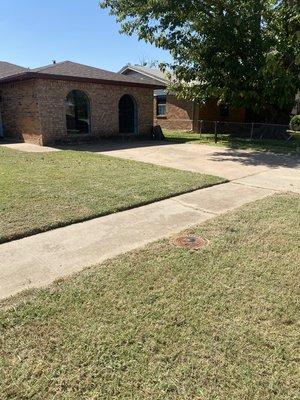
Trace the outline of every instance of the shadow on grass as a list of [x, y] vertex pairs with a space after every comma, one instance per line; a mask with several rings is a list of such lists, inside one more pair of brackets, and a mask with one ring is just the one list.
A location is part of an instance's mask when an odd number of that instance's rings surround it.
[[219, 134], [217, 143], [215, 143], [214, 134], [201, 134], [186, 132], [166, 132], [166, 141], [170, 143], [189, 143], [210, 145], [225, 146], [232, 149], [249, 150], [255, 150], [264, 152], [300, 154], [300, 138], [293, 137], [288, 141], [271, 139], [251, 140], [250, 139], [234, 137], [228, 134]]

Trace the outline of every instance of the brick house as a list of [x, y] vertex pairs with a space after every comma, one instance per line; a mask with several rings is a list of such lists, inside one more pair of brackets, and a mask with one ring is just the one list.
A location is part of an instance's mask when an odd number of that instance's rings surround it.
[[200, 105], [193, 101], [187, 101], [182, 99], [178, 99], [174, 94], [168, 93], [166, 89], [168, 82], [163, 72], [158, 69], [138, 66], [127, 65], [118, 72], [128, 77], [133, 77], [142, 79], [145, 83], [154, 81], [161, 87], [154, 91], [154, 118], [155, 124], [159, 124], [162, 128], [171, 129], [194, 130], [198, 130], [199, 120], [212, 121], [245, 122], [245, 109], [232, 109], [222, 106], [218, 106], [216, 101], [211, 100], [205, 105]]
[[103, 136], [134, 135], [149, 136], [153, 125], [153, 90], [159, 87], [155, 80], [144, 82], [143, 80], [67, 61], [35, 69], [28, 69], [5, 62], [0, 62], [0, 135], [14, 140], [44, 145], [73, 140], [96, 139]]

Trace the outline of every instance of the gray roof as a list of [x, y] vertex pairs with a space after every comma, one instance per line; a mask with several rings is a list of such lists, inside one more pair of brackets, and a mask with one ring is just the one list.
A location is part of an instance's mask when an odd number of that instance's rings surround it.
[[[28, 69], [20, 67], [14, 71], [11, 68], [11, 73], [8, 72], [6, 75], [0, 76], [0, 81], [6, 78], [5, 81], [9, 80], [11, 75], [11, 79], [41, 78], [47, 78], [52, 77], [56, 79], [77, 80], [83, 80], [96, 82], [100, 81], [104, 83], [106, 81], [110, 83], [115, 83], [128, 85], [147, 86], [157, 86], [157, 82], [153, 80], [146, 82], [137, 77], [131, 77], [105, 70], [69, 61], [65, 61], [57, 63], [46, 66], [33, 69]], [[20, 75], [13, 77], [16, 74]]]
[[21, 73], [26, 71], [29, 70], [25, 68], [20, 66], [3, 61], [0, 61], [0, 78], [2, 78], [13, 75]]
[[69, 61], [65, 61], [53, 64], [43, 67], [33, 69], [30, 71], [48, 74], [70, 76], [96, 79], [111, 80], [127, 82], [135, 82], [140, 81], [139, 79], [125, 76], [120, 74], [105, 70], [73, 62]]
[[130, 65], [126, 65], [118, 72], [122, 74], [123, 74], [130, 70], [139, 73], [144, 76], [148, 78], [153, 79], [159, 82], [167, 84], [169, 80], [166, 76], [166, 74], [159, 69], [157, 68], [151, 68], [142, 66]]

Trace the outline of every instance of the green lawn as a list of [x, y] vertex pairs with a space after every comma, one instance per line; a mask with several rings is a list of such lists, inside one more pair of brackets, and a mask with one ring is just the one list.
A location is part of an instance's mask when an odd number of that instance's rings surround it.
[[261, 151], [267, 151], [276, 153], [293, 154], [300, 154], [300, 136], [296, 136], [290, 141], [264, 139], [262, 140], [254, 140], [231, 137], [227, 134], [218, 134], [218, 141], [216, 145], [214, 134], [201, 134], [192, 132], [175, 130], [176, 131], [164, 130], [164, 134], [167, 140], [173, 142], [203, 144], [229, 147], [235, 149], [247, 149]]
[[0, 173], [1, 177], [0, 194], [0, 243], [6, 241], [53, 228], [134, 207], [179, 194], [223, 182], [224, 179], [211, 176], [188, 172], [84, 152], [69, 151], [39, 154], [21, 152], [0, 147]]
[[0, 395], [1, 399], [55, 399], [150, 400], [296, 400], [300, 399], [299, 382], [299, 281], [299, 218], [300, 204], [298, 195], [287, 194], [265, 199], [200, 225], [195, 232], [211, 241], [207, 248], [195, 251], [176, 248], [166, 240], [107, 262], [43, 290], [38, 290], [5, 303], [1, 314]]

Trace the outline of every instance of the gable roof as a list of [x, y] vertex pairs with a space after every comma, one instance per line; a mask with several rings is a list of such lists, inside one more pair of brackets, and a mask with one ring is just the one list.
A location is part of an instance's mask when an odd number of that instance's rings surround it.
[[137, 78], [127, 77], [120, 74], [105, 70], [73, 62], [69, 61], [65, 61], [58, 63], [52, 64], [47, 66], [34, 69], [30, 70], [35, 72], [48, 74], [68, 76], [88, 78], [99, 79], [120, 81], [127, 82], [137, 82]]
[[129, 65], [125, 65], [119, 72], [120, 74], [124, 74], [126, 77], [126, 73], [130, 71], [133, 71], [139, 73], [142, 77], [140, 78], [148, 81], [149, 79], [154, 80], [159, 83], [163, 83], [166, 86], [169, 81], [164, 72], [163, 72], [157, 68], [151, 68], [142, 66], [138, 66], [134, 65], [135, 66]]
[[67, 80], [91, 82], [96, 83], [102, 83], [119, 84], [129, 86], [139, 86], [156, 88], [158, 83], [154, 80], [145, 82], [141, 79], [131, 77], [105, 70], [69, 61], [64, 61], [62, 62], [53, 64], [33, 69], [27, 69], [20, 67], [22, 70], [15, 70], [14, 74], [4, 76], [0, 76], [0, 82], [4, 81], [21, 80], [35, 78], [37, 78]]
[[7, 62], [3, 61], [0, 61], [0, 79], [5, 77], [13, 75], [27, 71], [27, 69], [23, 67]]

